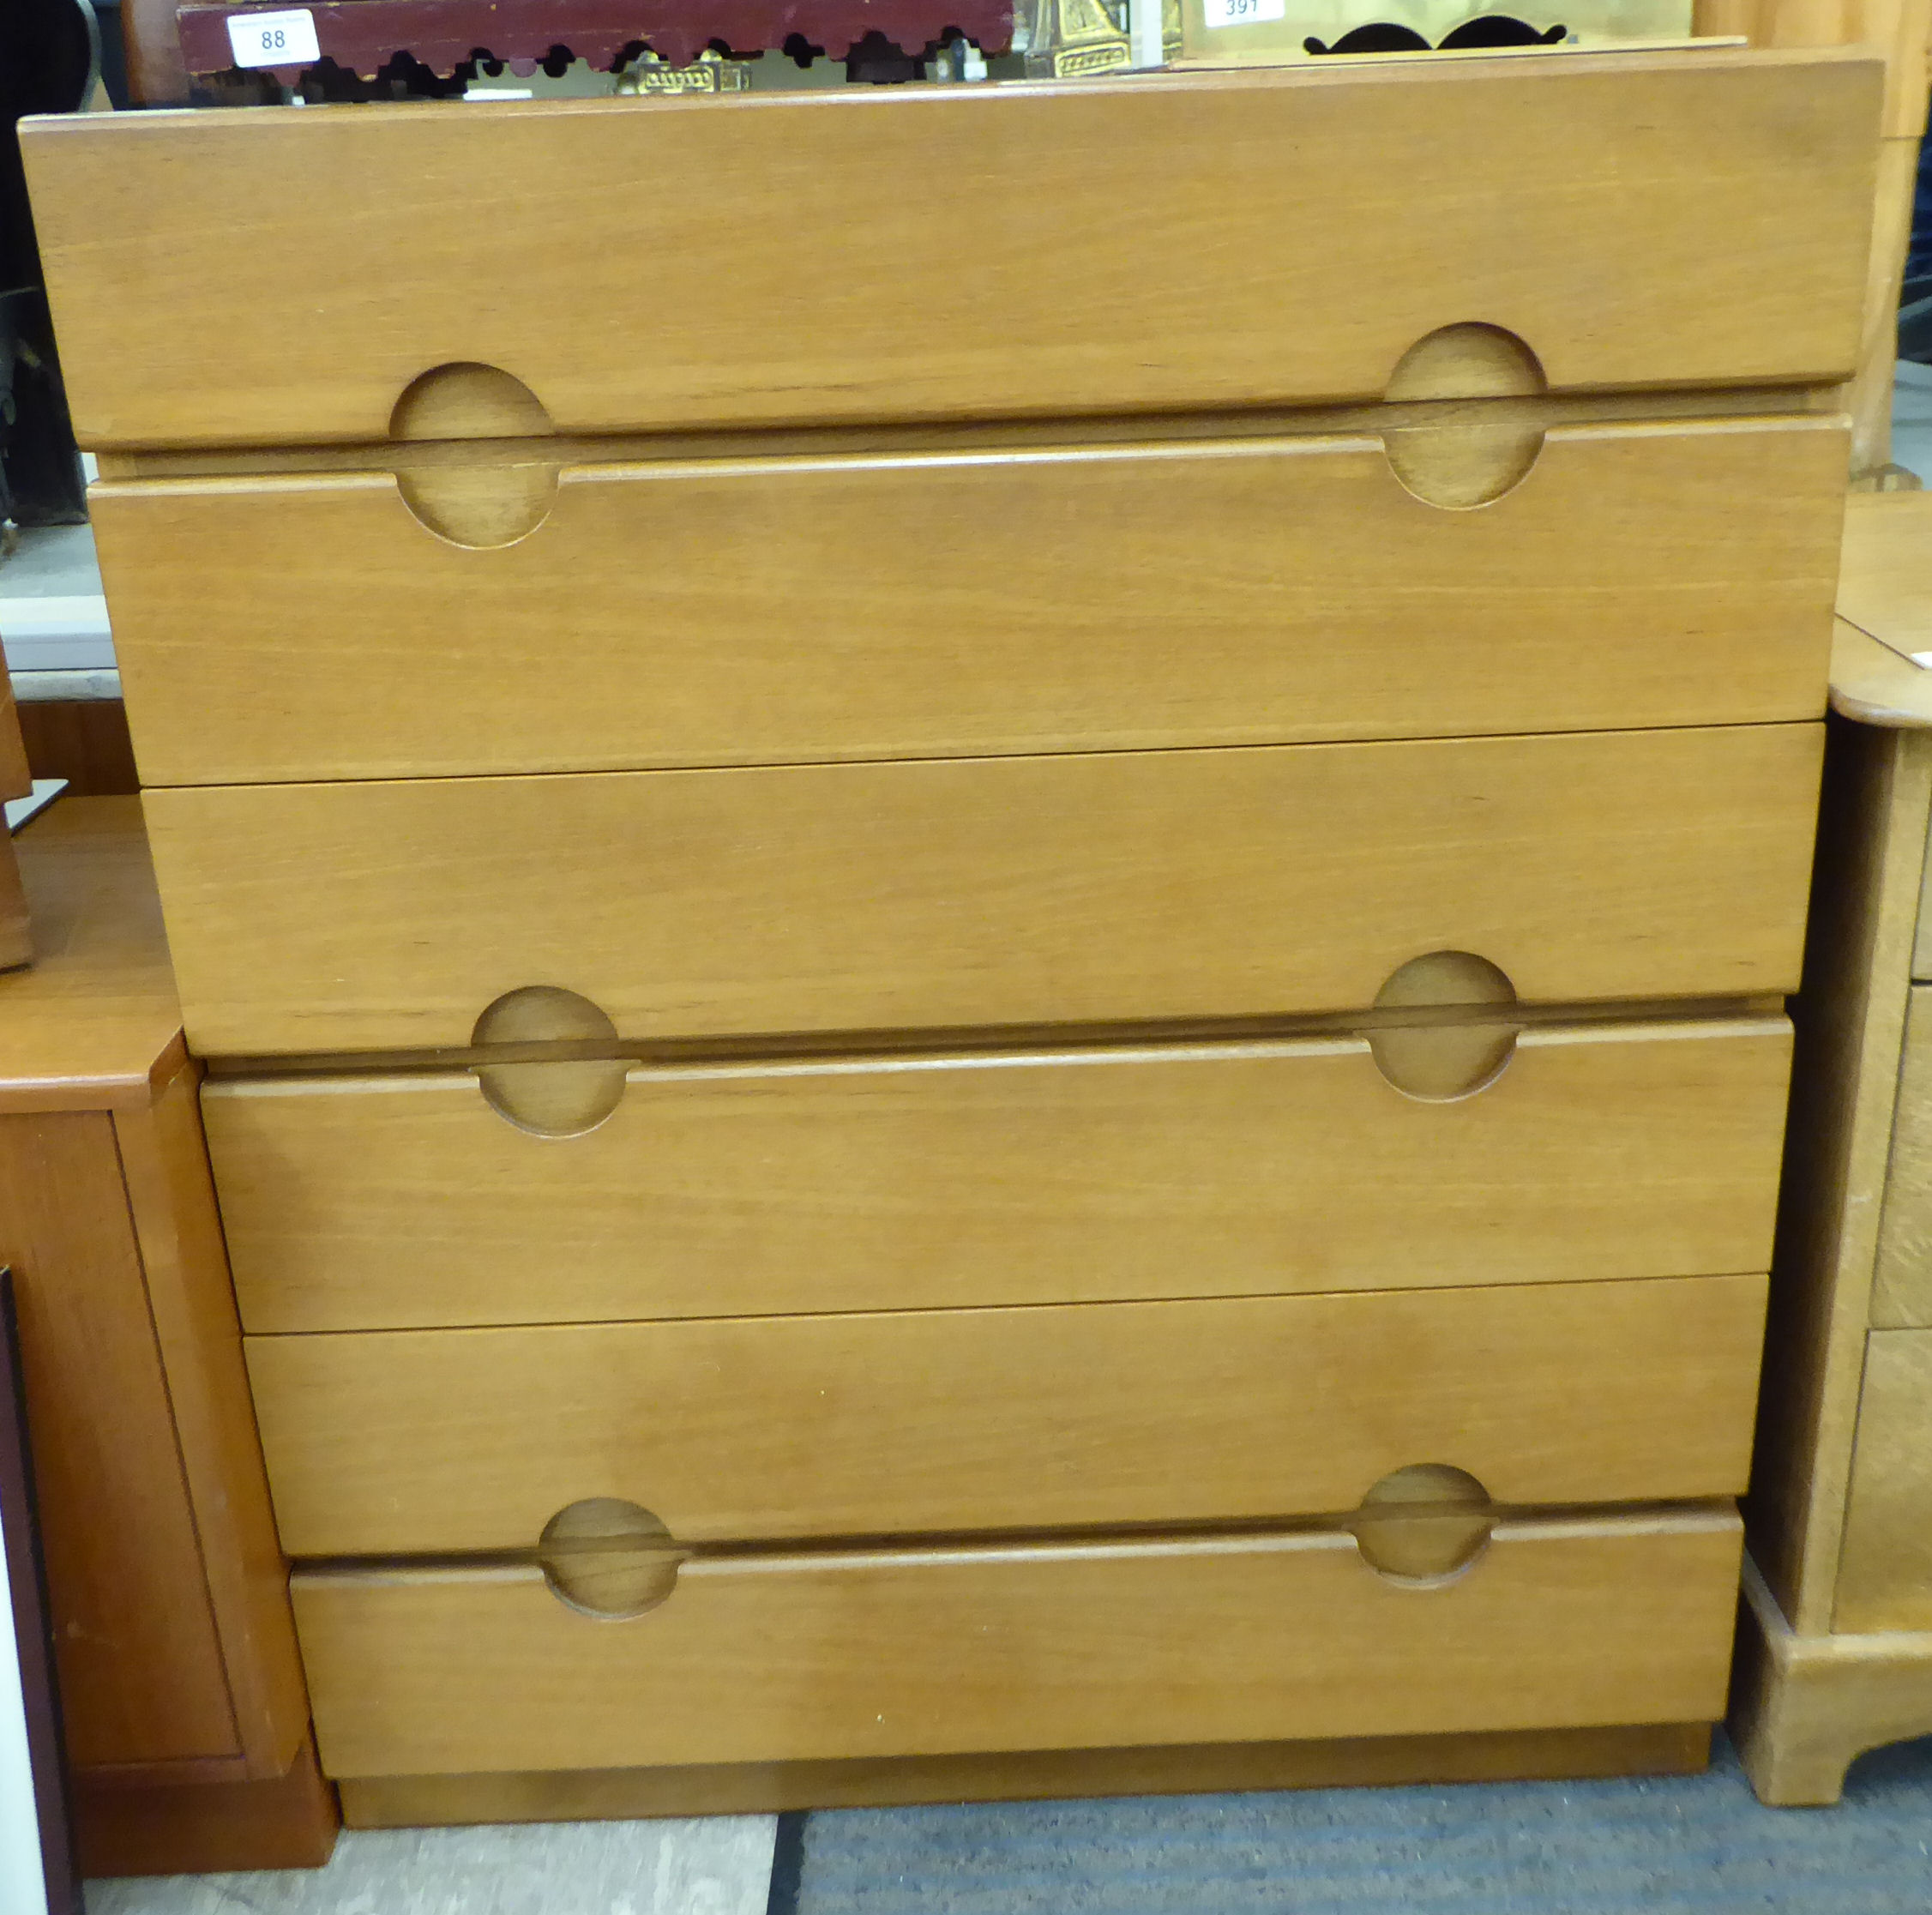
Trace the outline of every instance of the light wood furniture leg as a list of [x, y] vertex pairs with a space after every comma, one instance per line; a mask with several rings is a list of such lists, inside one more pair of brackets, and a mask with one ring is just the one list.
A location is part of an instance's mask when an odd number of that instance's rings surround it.
[[1932, 1732], [1932, 1633], [1917, 1626], [1932, 1610], [1921, 1538], [1932, 1519], [1917, 1459], [1932, 1432], [1932, 1402], [1917, 1385], [1928, 1334], [1913, 1221], [1922, 1198], [1914, 1140], [1926, 1129], [1924, 1074], [1905, 1071], [1909, 1032], [1925, 1013], [1932, 956], [1923, 899], [1932, 809], [1932, 673], [1910, 662], [1932, 642], [1932, 495], [1909, 493], [1851, 501], [1833, 682], [1834, 718], [1804, 982], [1793, 1009], [1797, 1039], [1785, 1181], [1773, 1275], [1759, 1447], [1747, 1512], [1749, 1551], [1731, 1729], [1760, 1798], [1777, 1805], [1836, 1802], [1854, 1756], [1889, 1742]]
[[1801, 1635], [1793, 1631], [1761, 1577], [1747, 1558], [1738, 1663], [1730, 1729], [1759, 1799], [1772, 1806], [1824, 1806], [1839, 1801], [1851, 1761], [1869, 1749], [1932, 1732], [1932, 1632]]

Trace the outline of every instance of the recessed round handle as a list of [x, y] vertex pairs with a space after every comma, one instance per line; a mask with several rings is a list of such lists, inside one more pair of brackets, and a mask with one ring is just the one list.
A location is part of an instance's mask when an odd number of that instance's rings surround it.
[[[472, 1045], [478, 1049], [539, 1046], [569, 1047], [579, 1054], [532, 1057], [527, 1054], [479, 1062], [471, 1066], [489, 1105], [514, 1127], [539, 1137], [575, 1137], [597, 1128], [615, 1111], [625, 1093], [629, 1060], [611, 1055], [618, 1045], [617, 1033], [611, 1019], [592, 1000], [557, 985], [532, 985], [505, 993], [486, 1008], [473, 1027]], [[583, 1057], [586, 1049], [602, 1054]]]
[[1487, 1546], [1496, 1518], [1488, 1491], [1477, 1478], [1454, 1466], [1425, 1463], [1404, 1466], [1382, 1478], [1366, 1492], [1351, 1523], [1362, 1560], [1378, 1574], [1399, 1583], [1435, 1586], [1466, 1570]]
[[472, 1071], [489, 1106], [515, 1128], [539, 1138], [561, 1139], [582, 1136], [599, 1128], [617, 1110], [626, 1093], [629, 1067], [625, 1060], [559, 1060], [472, 1065]]
[[688, 1552], [680, 1549], [662, 1521], [649, 1510], [623, 1499], [598, 1497], [580, 1500], [559, 1510], [546, 1524], [538, 1545], [537, 1558], [551, 1592], [567, 1606], [599, 1620], [621, 1620], [641, 1615], [668, 1600], [675, 1589], [679, 1567]]
[[[1419, 501], [1443, 509], [1469, 509], [1498, 500], [1526, 479], [1540, 455], [1545, 435], [1542, 420], [1519, 409], [1491, 406], [1391, 424], [1382, 433], [1385, 454], [1398, 481]], [[1418, 340], [1399, 361], [1384, 394], [1390, 402], [1417, 404], [1455, 400], [1526, 399], [1541, 395], [1548, 384], [1537, 354], [1517, 335], [1498, 326], [1469, 321], [1439, 328]]]
[[1365, 1033], [1375, 1063], [1388, 1084], [1404, 1094], [1424, 1101], [1451, 1101], [1472, 1095], [1496, 1081], [1514, 1054], [1517, 1033], [1515, 1022], [1502, 1014], [1518, 1002], [1513, 985], [1499, 967], [1473, 953], [1445, 949], [1425, 954], [1402, 965], [1387, 979], [1376, 997], [1374, 1009], [1385, 1016]]
[[475, 1021], [471, 1040], [473, 1046], [540, 1044], [593, 1044], [616, 1046], [618, 1033], [611, 1018], [591, 999], [561, 986], [533, 984], [506, 992], [488, 1005]]
[[[534, 393], [514, 375], [489, 364], [465, 361], [438, 366], [418, 376], [400, 394], [392, 412], [388, 434], [398, 443], [441, 442], [437, 450], [397, 457], [396, 483], [405, 506], [427, 530], [454, 545], [481, 550], [513, 544], [540, 526], [555, 504], [561, 467], [547, 442], [553, 435], [550, 416]], [[523, 446], [472, 448], [454, 441], [533, 441]]]
[[388, 433], [393, 440], [409, 442], [545, 437], [553, 434], [553, 423], [540, 400], [527, 384], [503, 369], [478, 361], [448, 363], [428, 370], [410, 382], [393, 406]]

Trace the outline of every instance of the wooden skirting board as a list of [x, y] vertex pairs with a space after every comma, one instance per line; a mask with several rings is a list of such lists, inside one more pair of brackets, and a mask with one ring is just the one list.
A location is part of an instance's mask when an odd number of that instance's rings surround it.
[[310, 1868], [325, 1864], [334, 1846], [338, 1820], [334, 1791], [318, 1769], [312, 1739], [305, 1737], [291, 1767], [283, 1775], [214, 1783], [202, 1780], [129, 1784], [83, 1775], [75, 1783], [74, 1814], [81, 1870], [88, 1878], [229, 1870]]
[[1694, 1722], [1626, 1727], [1022, 1753], [874, 1761], [862, 1760], [673, 1767], [353, 1778], [340, 1784], [345, 1824], [358, 1828], [761, 1812], [905, 1804], [1541, 1780], [1700, 1773], [1708, 1761], [1709, 1725]]

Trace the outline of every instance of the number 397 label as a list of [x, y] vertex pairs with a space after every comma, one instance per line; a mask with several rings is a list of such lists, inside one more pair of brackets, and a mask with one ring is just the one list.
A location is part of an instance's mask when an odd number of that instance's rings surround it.
[[[304, 9], [230, 15], [226, 22], [237, 66], [244, 68], [262, 68], [311, 63], [321, 57], [312, 13]], [[1279, 0], [1261, 0], [1261, 4], [1279, 3]]]
[[1285, 16], [1285, 0], [1205, 0], [1205, 22], [1209, 29], [1243, 26], [1261, 22], [1282, 21]]

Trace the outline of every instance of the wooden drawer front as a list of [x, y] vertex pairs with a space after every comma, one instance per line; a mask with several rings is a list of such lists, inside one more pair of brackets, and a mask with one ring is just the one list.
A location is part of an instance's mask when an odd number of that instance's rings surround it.
[[[97, 486], [92, 502], [144, 780], [149, 784], [532, 772], [1565, 730], [1814, 718], [1821, 714], [1847, 450], [1831, 420], [1558, 431], [1521, 486], [1482, 509], [1441, 511], [1404, 490], [1374, 439], [1316, 438], [954, 456], [637, 465], [566, 471], [548, 519], [516, 544], [473, 549], [424, 529], [388, 474]], [[648, 552], [647, 574], [609, 574], [611, 553]]]
[[624, 1037], [1165, 1019], [1362, 1007], [1402, 962], [1435, 949], [1472, 950], [1502, 967], [1526, 1001], [1778, 991], [1797, 985], [1822, 726], [1804, 725], [1516, 738], [491, 780], [156, 790], [145, 801], [190, 1044], [205, 1055], [461, 1045], [497, 997], [530, 984], [561, 985], [599, 1003]]
[[[633, 1070], [611, 1117], [575, 1136], [535, 1135], [498, 1115], [472, 1075], [209, 1081], [202, 1104], [244, 1325], [268, 1333], [889, 1309], [1735, 1273], [1767, 1267], [1791, 1042], [1783, 1021], [1530, 1028], [1500, 1075], [1474, 1096], [1423, 1102], [1390, 1087], [1360, 1038]], [[526, 1064], [525, 1077], [575, 1068]]]
[[[1077, 89], [989, 87], [898, 99], [883, 91], [726, 102], [533, 104], [466, 118], [427, 104], [377, 116], [232, 114], [36, 125], [23, 142], [78, 432], [97, 447], [380, 438], [402, 388], [430, 367], [479, 361], [515, 373], [567, 430], [1131, 410], [1377, 394], [1419, 334], [1473, 317], [1526, 336], [1559, 388], [1843, 378], [1856, 364], [1881, 69], [1876, 63], [1708, 53], [1086, 82]], [[1123, 215], [1121, 158], [1159, 154]], [[252, 271], [245, 313], [232, 297], [235, 235], [245, 232]]]
[[1765, 1280], [1742, 1276], [1357, 1295], [250, 1339], [250, 1368], [283, 1546], [293, 1556], [374, 1556], [533, 1547], [557, 1511], [587, 1496], [617, 1496], [647, 1508], [680, 1543], [1253, 1519], [1351, 1510], [1383, 1476], [1419, 1461], [1466, 1469], [1502, 1504], [1613, 1502], [1737, 1494], [1747, 1478]]
[[1469, 1571], [1435, 1587], [1394, 1582], [1368, 1569], [1345, 1533], [1176, 1543], [701, 1559], [684, 1565], [668, 1602], [629, 1622], [595, 1621], [563, 1606], [534, 1569], [296, 1575], [295, 1602], [324, 1768], [333, 1776], [685, 1763], [1387, 1734], [1712, 1719], [1723, 1712], [1736, 1595], [1741, 1527], [1730, 1514], [1503, 1525]]
[[1833, 1624], [1840, 1631], [1932, 1630], [1932, 1330], [1875, 1331], [1869, 1336]]
[[1932, 986], [1918, 985], [1911, 991], [1875, 1274], [1870, 1320], [1879, 1327], [1932, 1328]]

